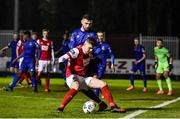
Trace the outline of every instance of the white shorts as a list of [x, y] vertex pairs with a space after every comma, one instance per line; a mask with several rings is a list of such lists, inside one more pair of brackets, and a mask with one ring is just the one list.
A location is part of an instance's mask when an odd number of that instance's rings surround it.
[[19, 67], [20, 67], [23, 60], [23, 57], [19, 59]]
[[66, 78], [66, 84], [68, 85], [69, 89], [74, 81], [78, 81], [79, 83], [79, 90], [83, 90], [81, 89], [85, 90], [89, 89], [88, 85], [92, 79], [92, 77], [83, 77], [78, 75], [72, 74], [74, 75], [70, 75], [70, 76]]
[[50, 65], [51, 67], [50, 62], [50, 61], [39, 60], [38, 63], [38, 72], [44, 71], [45, 72], [51, 71], [50, 70]]

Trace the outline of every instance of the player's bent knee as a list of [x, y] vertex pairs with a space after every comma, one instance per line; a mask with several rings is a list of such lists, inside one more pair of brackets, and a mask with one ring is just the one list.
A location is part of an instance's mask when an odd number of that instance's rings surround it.
[[79, 89], [79, 82], [75, 81], [71, 84], [71, 87], [69, 88], [77, 90]]

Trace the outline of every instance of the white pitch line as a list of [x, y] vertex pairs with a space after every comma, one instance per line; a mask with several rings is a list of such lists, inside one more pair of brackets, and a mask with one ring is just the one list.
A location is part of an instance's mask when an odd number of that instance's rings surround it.
[[[177, 98], [169, 101], [168, 101], [161, 103], [161, 104], [150, 107], [148, 108], [152, 109], [155, 109], [166, 106], [172, 103], [174, 103], [178, 101], [180, 101], [180, 97]], [[139, 110], [137, 111], [136, 111], [130, 114], [125, 116], [126, 117], [120, 118], [118, 119], [131, 119], [139, 115], [148, 111], [149, 110]]]

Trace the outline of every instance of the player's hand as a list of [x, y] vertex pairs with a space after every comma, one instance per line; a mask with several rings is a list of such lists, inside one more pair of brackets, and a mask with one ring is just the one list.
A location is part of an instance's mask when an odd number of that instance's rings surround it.
[[158, 64], [156, 63], [158, 62], [154, 62], [153, 68], [154, 67], [156, 69]]
[[115, 70], [114, 64], [111, 64], [111, 69], [114, 74]]
[[59, 69], [61, 70], [65, 68], [65, 66], [63, 62], [60, 62], [59, 65]]
[[173, 65], [171, 64], [169, 64], [169, 71], [172, 71], [173, 67]]

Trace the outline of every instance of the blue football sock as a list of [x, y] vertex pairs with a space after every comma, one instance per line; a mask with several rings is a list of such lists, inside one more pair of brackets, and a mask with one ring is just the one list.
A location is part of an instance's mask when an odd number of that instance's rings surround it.
[[130, 82], [133, 87], [134, 85], [134, 74], [130, 74]]
[[147, 87], [147, 82], [145, 74], [143, 74], [142, 77], [144, 85], [144, 87]]
[[36, 79], [35, 75], [33, 73], [32, 80], [32, 84], [34, 88], [34, 92], [37, 92], [38, 91]]
[[96, 88], [94, 92], [95, 92], [96, 96], [100, 97], [99, 96], [100, 90], [99, 88]]
[[13, 80], [13, 81], [9, 87], [12, 91], [13, 89], [18, 81], [19, 81], [20, 77], [21, 76], [17, 76], [16, 74], [12, 76], [14, 77]]

